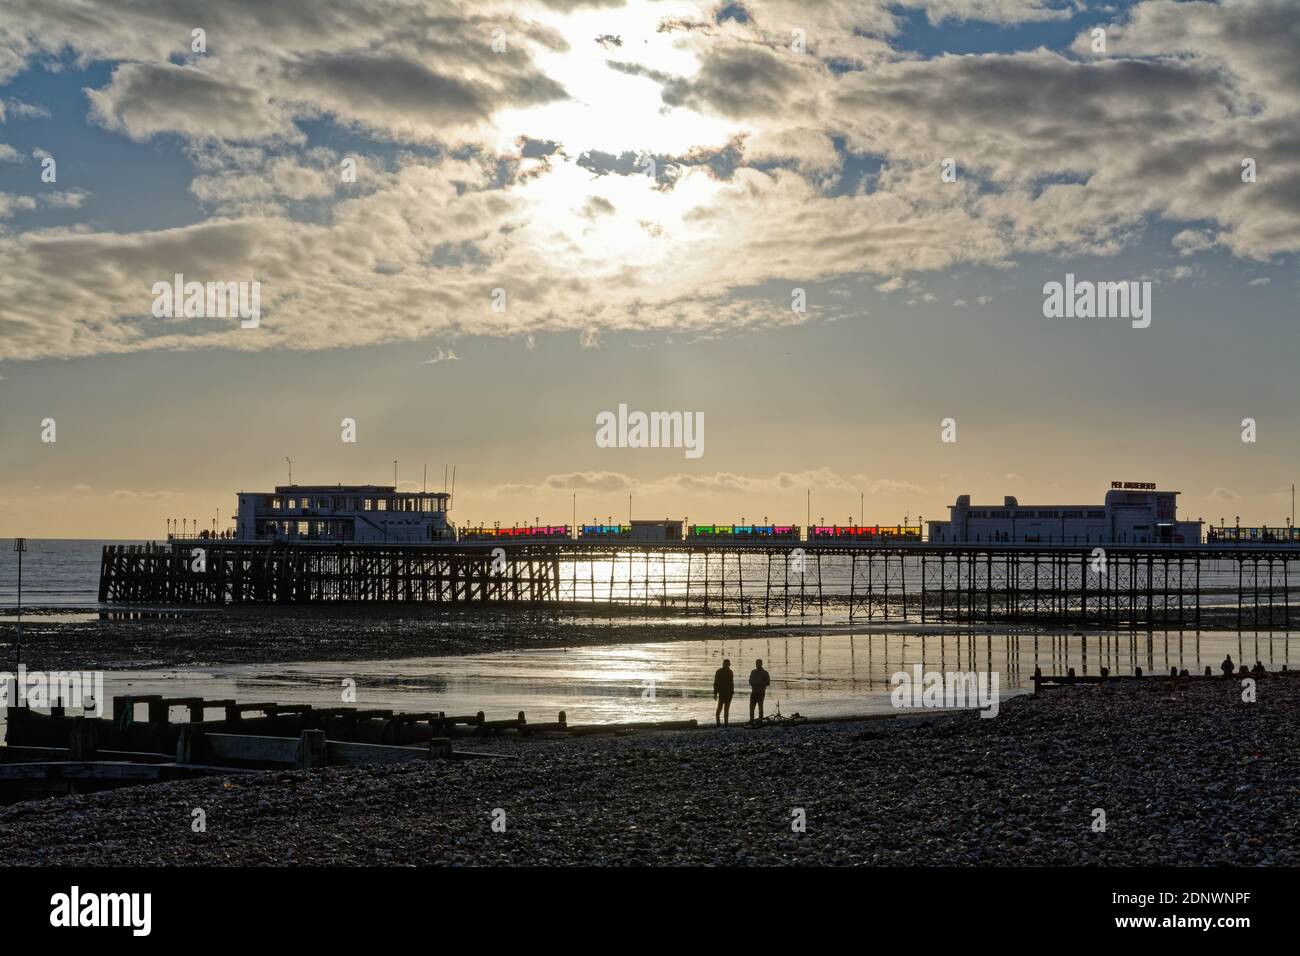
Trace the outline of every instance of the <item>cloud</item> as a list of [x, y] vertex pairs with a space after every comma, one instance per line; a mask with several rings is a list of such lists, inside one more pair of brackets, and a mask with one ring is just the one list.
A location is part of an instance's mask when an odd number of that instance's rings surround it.
[[534, 484], [503, 484], [491, 489], [494, 495], [531, 495], [557, 491], [580, 491], [609, 494], [634, 492], [640, 495], [670, 494], [677, 498], [683, 495], [720, 495], [800, 492], [804, 490], [846, 492], [882, 495], [922, 493], [923, 489], [913, 483], [858, 474], [847, 477], [827, 468], [753, 476], [725, 472], [706, 474], [677, 473], [649, 481], [636, 479], [624, 473], [607, 471], [574, 472], [551, 475]]
[[174, 496], [175, 492], [162, 490], [154, 491], [140, 491], [124, 489], [117, 489], [112, 492], [111, 497], [119, 499], [155, 500], [169, 498]]
[[451, 350], [439, 348], [430, 358], [421, 363], [426, 365], [437, 364], [449, 361], [460, 361], [460, 358]]
[[193, 67], [170, 64], [128, 63], [115, 69], [109, 84], [101, 90], [86, 90], [92, 117], [108, 129], [123, 132], [134, 140], [144, 140], [160, 133], [172, 132], [198, 139], [212, 138], [227, 141], [255, 141], [279, 138], [299, 138], [287, 112], [273, 104], [264, 89], [224, 79]]
[[35, 118], [47, 118], [51, 115], [48, 109], [38, 104], [31, 104], [17, 98], [11, 98], [6, 101], [0, 99], [0, 122], [4, 121], [9, 117], [28, 119]]
[[446, 140], [450, 131], [470, 130], [486, 122], [501, 108], [534, 106], [566, 98], [567, 94], [559, 83], [531, 67], [526, 58], [517, 53], [504, 56], [491, 51], [486, 32], [475, 41], [463, 36], [459, 42], [451, 38], [437, 45], [437, 68], [415, 58], [407, 59], [388, 53], [353, 52], [321, 54], [288, 63], [283, 76], [286, 94], [306, 100], [336, 117], [403, 140]]
[[1215, 245], [1215, 235], [1207, 230], [1187, 229], [1179, 232], [1172, 237], [1172, 245], [1177, 249], [1180, 256], [1190, 256], [1209, 249]]
[[[835, 316], [835, 301], [799, 316], [768, 288], [859, 277], [883, 293], [906, 291], [927, 302], [916, 276], [969, 264], [1008, 268], [1026, 256], [1117, 256], [1142, 242], [1154, 223], [1170, 223], [1180, 257], [1214, 248], [1247, 260], [1270, 261], [1300, 252], [1300, 43], [1284, 0], [1142, 1], [1114, 15], [1109, 54], [1094, 57], [1082, 31], [1072, 48], [925, 56], [896, 44], [908, 10], [940, 23], [975, 20], [1001, 24], [1063, 20], [1073, 5], [1032, 0], [906, 0], [902, 3], [747, 0], [743, 16], [707, 2], [667, 14], [658, 3], [476, 4], [455, 0], [234, 3], [202, 6], [210, 53], [189, 51], [194, 3], [103, 5], [103, 0], [15, 0], [0, 11], [0, 77], [51, 58], [111, 65], [108, 82], [86, 93], [91, 119], [134, 142], [176, 135], [194, 169], [190, 191], [203, 210], [198, 220], [172, 229], [120, 231], [98, 218], [55, 229], [29, 225], [32, 196], [0, 195], [0, 216], [27, 228], [0, 233], [0, 357], [24, 359], [157, 349], [325, 349], [467, 334], [521, 336], [563, 331], [596, 348], [614, 330], [684, 331], [701, 338]], [[264, 318], [257, 331], [214, 320], [167, 322], [149, 316], [151, 284], [179, 272], [201, 280], [260, 281]], [[356, 183], [338, 176], [344, 149], [307, 143], [314, 125], [355, 146]], [[588, 9], [606, 10], [623, 46], [596, 42]], [[72, 190], [42, 198], [50, 208], [78, 209], [86, 195]], [[939, 182], [939, 161], [957, 158], [959, 182]], [[807, 29], [808, 52], [791, 49], [790, 23]], [[1257, 161], [1258, 182], [1241, 181], [1242, 156]], [[645, 154], [657, 160], [655, 181], [636, 170]], [[509, 293], [505, 314], [490, 310], [495, 288]], [[1170, 280], [1198, 274], [1183, 265], [1161, 274]]]

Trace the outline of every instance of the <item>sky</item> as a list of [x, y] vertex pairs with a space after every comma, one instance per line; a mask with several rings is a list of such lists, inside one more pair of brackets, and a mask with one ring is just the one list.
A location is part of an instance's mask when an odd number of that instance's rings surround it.
[[[1096, 3], [1079, 0], [743, 0], [727, 3], [680, 0], [7, 0], [0, 8], [0, 535], [159, 539], [169, 517], [228, 527], [237, 492], [297, 482], [389, 483], [442, 490], [445, 467], [455, 466], [454, 522], [518, 524], [640, 518], [801, 523], [812, 521], [886, 523], [941, 517], [960, 493], [988, 503], [1097, 504], [1112, 481], [1151, 481], [1181, 493], [1181, 517], [1278, 525], [1288, 519], [1300, 450], [1297, 313], [1300, 298], [1300, 20], [1286, 0]], [[703, 416], [704, 450], [600, 446], [596, 417], [620, 407]], [[1149, 289], [1150, 325], [1121, 316], [1046, 316], [1045, 286], [1066, 277]], [[180, 274], [185, 282], [257, 284], [257, 316], [167, 313], [158, 292]]]

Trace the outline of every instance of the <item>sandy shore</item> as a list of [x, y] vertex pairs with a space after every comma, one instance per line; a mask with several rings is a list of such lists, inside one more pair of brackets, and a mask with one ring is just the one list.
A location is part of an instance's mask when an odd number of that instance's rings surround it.
[[[516, 752], [518, 761], [457, 762], [214, 778], [0, 808], [0, 851], [10, 863], [215, 865], [228, 864], [1047, 864], [1300, 864], [1300, 678], [1274, 675], [1259, 682], [1257, 703], [1242, 703], [1237, 681], [1126, 682], [1064, 689], [1008, 701], [994, 720], [967, 714], [787, 728], [713, 730], [543, 741], [485, 741], [483, 746]], [[206, 811], [207, 832], [191, 832], [192, 810]], [[505, 810], [505, 833], [491, 828], [495, 809]], [[791, 830], [798, 808], [806, 813], [806, 833]], [[1098, 808], [1105, 812], [1106, 832], [1092, 829]]]

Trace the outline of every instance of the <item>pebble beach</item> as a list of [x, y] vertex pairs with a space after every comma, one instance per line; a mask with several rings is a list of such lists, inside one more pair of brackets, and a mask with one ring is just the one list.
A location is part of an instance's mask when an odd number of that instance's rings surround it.
[[[487, 738], [458, 744], [515, 758], [224, 776], [23, 803], [0, 808], [0, 849], [11, 864], [114, 865], [850, 865], [1297, 865], [1300, 861], [1300, 684], [1294, 673], [1261, 678], [1255, 703], [1243, 703], [1240, 681], [1224, 679], [1145, 680], [1063, 688], [1005, 701], [998, 716], [908, 711], [896, 718], [746, 729], [742, 726], [562, 739]], [[193, 809], [205, 810], [206, 832], [192, 832]]]

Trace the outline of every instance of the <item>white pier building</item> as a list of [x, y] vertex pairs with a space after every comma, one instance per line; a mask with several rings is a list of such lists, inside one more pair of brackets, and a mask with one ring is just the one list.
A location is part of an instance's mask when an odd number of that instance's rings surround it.
[[950, 508], [949, 521], [930, 521], [928, 537], [931, 543], [998, 543], [1199, 544], [1201, 540], [1201, 521], [1178, 520], [1176, 515], [1177, 491], [1157, 491], [1154, 483], [1114, 482], [1101, 505], [1021, 505], [1015, 497], [1007, 496], [1001, 505], [972, 505], [969, 495], [961, 495]]
[[235, 538], [243, 542], [282, 541], [313, 543], [416, 544], [454, 540], [454, 529], [447, 520], [448, 494], [440, 492], [402, 493], [393, 486], [361, 485], [294, 485], [276, 486], [273, 493], [239, 493]]

